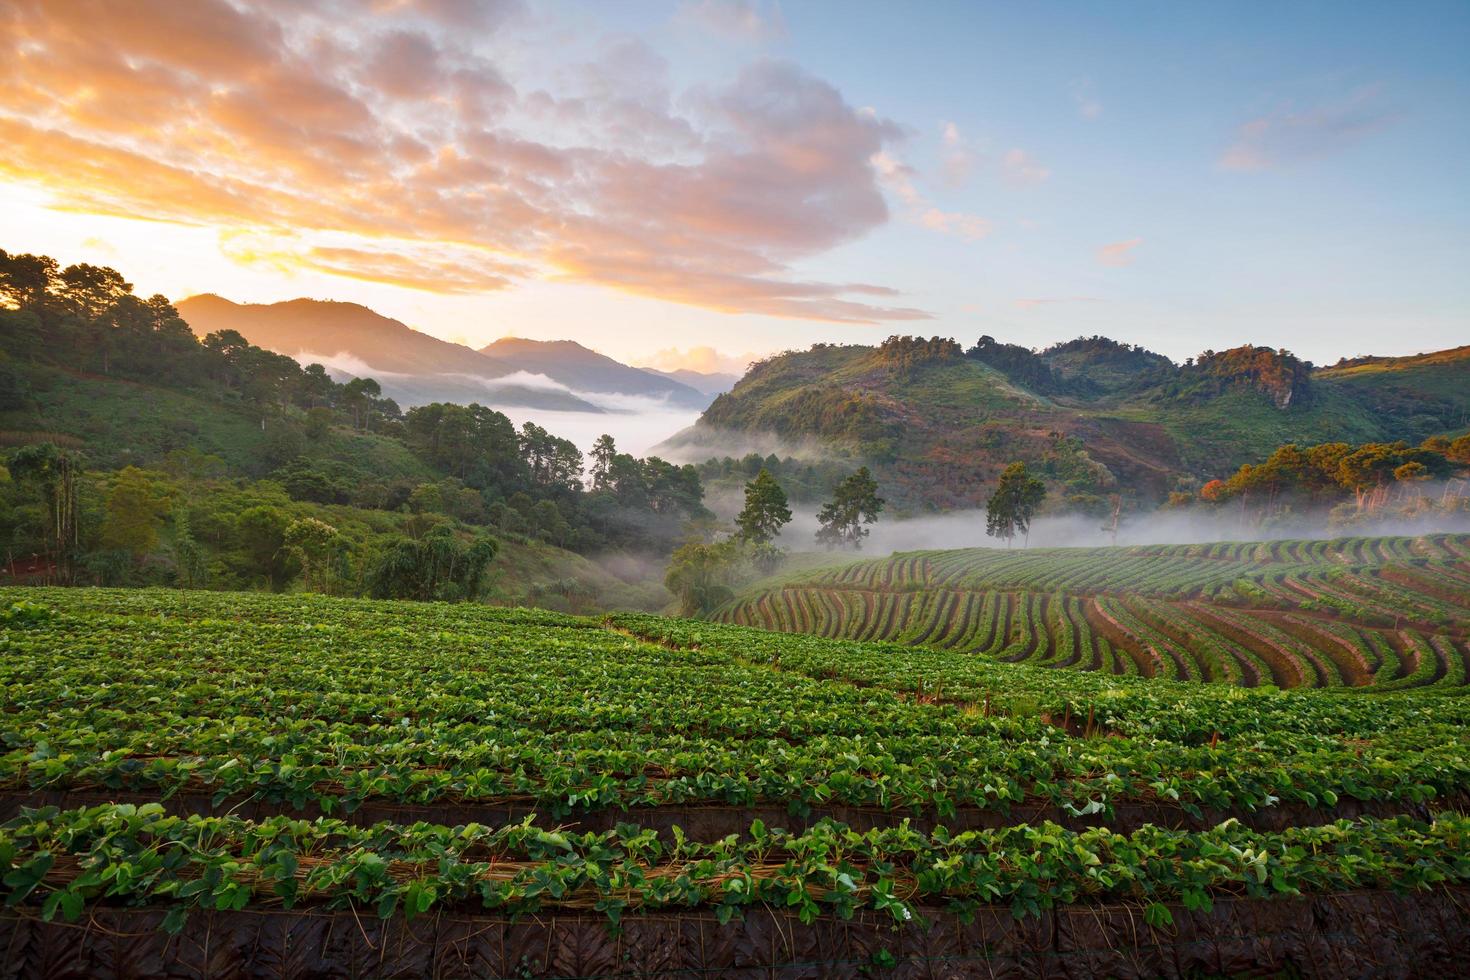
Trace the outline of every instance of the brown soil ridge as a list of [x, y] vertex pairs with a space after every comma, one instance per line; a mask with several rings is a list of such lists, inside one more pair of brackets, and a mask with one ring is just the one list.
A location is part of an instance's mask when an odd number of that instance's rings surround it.
[[1381, 890], [1258, 899], [1217, 896], [1208, 912], [1168, 902], [1169, 925], [1149, 926], [1140, 905], [1079, 903], [1016, 918], [1007, 907], [982, 906], [967, 916], [932, 908], [902, 927], [887, 913], [860, 911], [847, 920], [827, 913], [806, 924], [793, 912], [754, 906], [724, 925], [709, 911], [626, 913], [615, 931], [602, 914], [544, 911], [519, 918], [443, 911], [407, 921], [400, 915], [382, 921], [368, 911], [195, 911], [177, 937], [161, 932], [162, 910], [95, 907], [81, 923], [45, 922], [31, 909], [7, 910], [0, 918], [0, 949], [10, 978], [166, 976], [180, 980], [298, 976], [332, 980], [366, 977], [633, 977], [716, 976], [731, 978], [906, 976], [942, 977], [1455, 976], [1470, 973], [1470, 932], [1463, 928], [1470, 905], [1470, 888], [1458, 886], [1403, 892]]

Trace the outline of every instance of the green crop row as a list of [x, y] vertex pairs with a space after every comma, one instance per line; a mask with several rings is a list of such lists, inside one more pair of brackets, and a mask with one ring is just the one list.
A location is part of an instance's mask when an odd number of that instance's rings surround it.
[[1025, 801], [1104, 809], [1129, 800], [1243, 812], [1284, 803], [1331, 806], [1342, 797], [1416, 804], [1470, 791], [1470, 708], [1463, 699], [1410, 692], [1381, 697], [1176, 684], [1007, 664], [969, 654], [830, 640], [656, 617], [620, 617], [608, 623], [538, 613], [403, 603], [159, 591], [37, 590], [24, 594], [48, 613], [0, 633], [6, 710], [0, 717], [0, 788], [15, 796], [41, 789], [252, 797], [284, 805], [352, 808], [366, 800], [535, 804], [552, 816], [634, 805], [776, 803], [798, 814], [830, 803], [949, 812], [961, 806], [1006, 810]]
[[626, 910], [709, 907], [723, 922], [751, 907], [791, 908], [808, 922], [825, 913], [848, 918], [861, 909], [885, 910], [904, 923], [937, 906], [966, 914], [981, 906], [1007, 905], [1018, 918], [1060, 905], [1096, 902], [1136, 902], [1154, 926], [1169, 923], [1168, 902], [1208, 910], [1217, 896], [1270, 897], [1368, 888], [1407, 891], [1470, 881], [1470, 818], [1446, 815], [1430, 823], [1407, 819], [1350, 821], [1272, 833], [1253, 832], [1230, 820], [1208, 831], [1180, 832], [1148, 826], [1126, 836], [1101, 828], [1075, 832], [1050, 824], [961, 833], [918, 834], [905, 826], [861, 833], [828, 821], [796, 835], [755, 823], [747, 836], [700, 843], [627, 825], [601, 834], [580, 834], [521, 824], [503, 827], [378, 824], [359, 828], [338, 821], [171, 816], [156, 805], [29, 810], [0, 828], [0, 894], [7, 904], [74, 921], [98, 903], [168, 909], [163, 928], [179, 932], [193, 909], [230, 910], [251, 906], [362, 908], [385, 918], [398, 914], [411, 918], [445, 907], [520, 914], [559, 909], [598, 910], [616, 923]]

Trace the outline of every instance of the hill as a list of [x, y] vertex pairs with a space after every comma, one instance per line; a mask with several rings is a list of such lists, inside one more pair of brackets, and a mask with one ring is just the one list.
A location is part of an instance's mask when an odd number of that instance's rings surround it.
[[252, 344], [308, 362], [314, 359], [342, 375], [374, 378], [386, 394], [406, 407], [438, 401], [476, 402], [550, 410], [600, 412], [598, 406], [554, 387], [529, 385], [513, 377], [518, 368], [484, 356], [468, 347], [440, 340], [358, 304], [302, 299], [270, 304], [238, 304], [218, 296], [207, 294], [184, 299], [176, 305], [179, 313], [201, 337], [222, 330], [234, 330]]
[[1279, 974], [1324, 962], [1343, 974], [1415, 975], [1426, 962], [1470, 957], [1461, 920], [1470, 880], [1464, 734], [1470, 702], [1434, 692], [1270, 691], [1048, 670], [956, 652], [822, 639], [647, 616], [581, 619], [535, 610], [253, 594], [120, 590], [0, 590], [0, 672], [7, 694], [0, 773], [1, 942], [16, 973], [41, 975], [62, 954], [74, 975], [199, 974], [202, 943], [259, 964], [308, 963], [315, 975], [784, 975], [838, 962], [928, 976], [941, 955], [947, 972], [1030, 976], [1053, 965], [1085, 963], [1087, 975]]
[[1159, 355], [1103, 338], [1084, 338], [1038, 352], [985, 339], [967, 352], [951, 340], [894, 337], [876, 347], [821, 344], [756, 363], [730, 392], [718, 397], [695, 425], [663, 448], [689, 458], [725, 455], [727, 448], [771, 436], [791, 446], [816, 443], [823, 452], [873, 464], [885, 494], [900, 510], [949, 509], [980, 505], [1003, 465], [1024, 459], [1048, 480], [1054, 499], [1097, 511], [1108, 495], [1121, 490], [1155, 502], [1174, 489], [1226, 476], [1241, 464], [1267, 456], [1282, 443], [1417, 441], [1461, 429], [1470, 417], [1470, 349], [1317, 369], [1284, 351], [1251, 346], [1205, 354], [1178, 366]]
[[1388, 690], [1421, 685], [1464, 687], [1470, 647], [1470, 534], [1405, 537], [1086, 549], [916, 551], [796, 572], [760, 582], [714, 613], [716, 620], [861, 640], [889, 640], [1050, 667], [1255, 686], [1367, 686]]
[[[687, 521], [707, 516], [695, 468], [611, 452], [597, 487], [583, 484], [584, 457], [573, 442], [479, 404], [432, 404], [404, 409], [362, 379], [339, 384], [323, 368], [253, 345], [234, 330], [192, 328], [162, 295], [144, 299], [112, 268], [61, 265], [47, 256], [0, 254], [0, 536], [5, 579], [92, 585], [169, 585], [192, 589], [311, 589], [344, 594], [540, 603], [574, 611], [661, 607], [670, 597], [647, 573], [673, 550]], [[407, 329], [387, 321], [377, 326], [396, 334]]]
[[544, 376], [576, 392], [626, 396], [656, 400], [684, 408], [703, 409], [711, 402], [711, 397], [682, 382], [658, 373], [629, 366], [572, 341], [538, 341], [520, 338], [506, 337], [480, 349], [479, 353], [516, 370]]

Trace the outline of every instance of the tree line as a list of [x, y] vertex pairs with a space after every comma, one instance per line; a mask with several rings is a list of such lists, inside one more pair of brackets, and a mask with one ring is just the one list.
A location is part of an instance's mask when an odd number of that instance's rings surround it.
[[[1171, 505], [1220, 507], [1230, 503], [1260, 519], [1278, 518], [1299, 508], [1331, 508], [1333, 523], [1344, 524], [1375, 517], [1394, 507], [1405, 517], [1436, 509], [1470, 510], [1470, 433], [1458, 437], [1434, 436], [1415, 446], [1403, 441], [1355, 444], [1332, 442], [1306, 446], [1290, 443], [1280, 446], [1263, 462], [1243, 464], [1230, 478], [1212, 480], [1202, 485], [1196, 495], [1180, 492], [1171, 496]], [[1425, 492], [1433, 484], [1438, 492]]]

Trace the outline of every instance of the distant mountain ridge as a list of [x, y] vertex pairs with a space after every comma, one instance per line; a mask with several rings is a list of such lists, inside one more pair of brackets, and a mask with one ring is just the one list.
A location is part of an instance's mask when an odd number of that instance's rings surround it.
[[480, 349], [479, 354], [522, 371], [543, 375], [577, 392], [640, 397], [655, 399], [680, 407], [702, 410], [712, 401], [711, 396], [681, 381], [656, 372], [629, 366], [572, 341], [542, 341], [506, 336]]
[[730, 390], [739, 382], [741, 375], [729, 373], [711, 372], [702, 372], [686, 368], [669, 371], [652, 368], [643, 369], [678, 381], [712, 398]]
[[470, 402], [563, 411], [601, 412], [598, 406], [569, 392], [527, 384], [512, 377], [518, 368], [482, 355], [468, 347], [440, 340], [355, 303], [300, 299], [271, 304], [239, 304], [211, 293], [178, 301], [176, 308], [198, 336], [231, 328], [254, 344], [296, 358], [318, 359], [337, 374], [374, 377], [387, 395], [406, 407], [435, 401]]

